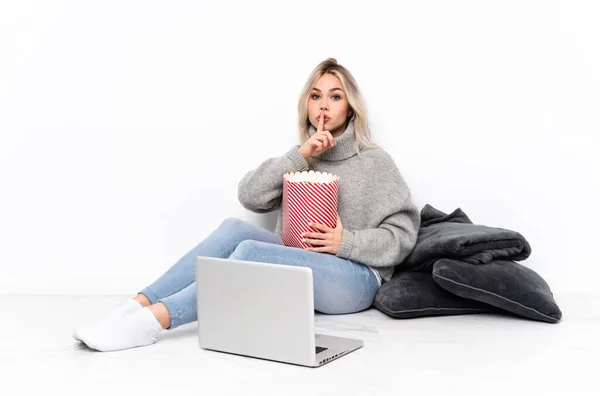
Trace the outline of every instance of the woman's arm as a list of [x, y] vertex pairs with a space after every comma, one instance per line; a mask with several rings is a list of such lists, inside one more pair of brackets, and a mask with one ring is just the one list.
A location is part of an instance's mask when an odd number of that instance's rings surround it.
[[336, 256], [363, 263], [375, 268], [380, 267], [392, 267], [401, 263], [415, 247], [420, 225], [420, 213], [417, 207], [413, 203], [409, 194], [405, 201], [383, 220], [379, 226], [375, 228], [351, 231], [344, 229], [341, 244]]
[[267, 159], [256, 169], [246, 173], [238, 184], [238, 198], [243, 207], [255, 213], [265, 213], [273, 211], [279, 208], [281, 204], [283, 189], [283, 174], [289, 172], [304, 171], [309, 169], [309, 164], [299, 150], [300, 145], [295, 145], [286, 153], [282, 156]]

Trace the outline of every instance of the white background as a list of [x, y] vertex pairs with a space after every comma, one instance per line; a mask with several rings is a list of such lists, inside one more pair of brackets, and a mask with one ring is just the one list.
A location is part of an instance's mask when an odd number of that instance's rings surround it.
[[593, 1], [305, 1], [293, 3], [256, 1], [98, 1], [1, 1], [0, 8], [0, 291], [8, 293], [132, 293], [149, 284], [231, 215], [274, 230], [277, 213], [258, 215], [245, 210], [237, 200], [237, 185], [242, 176], [268, 158], [282, 155], [298, 142], [296, 109], [299, 92], [314, 66], [332, 56], [353, 73], [366, 99], [373, 139], [393, 156], [420, 209], [427, 203], [447, 213], [460, 206], [475, 223], [518, 231], [532, 244], [532, 255], [523, 263], [545, 277], [554, 292], [596, 291], [600, 264], [595, 249], [598, 243], [598, 135], [600, 131], [600, 5]]

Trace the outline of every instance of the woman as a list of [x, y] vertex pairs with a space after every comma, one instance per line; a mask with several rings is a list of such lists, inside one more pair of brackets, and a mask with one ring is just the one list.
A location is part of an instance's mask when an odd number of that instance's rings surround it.
[[259, 214], [281, 209], [283, 173], [311, 169], [338, 175], [338, 219], [335, 229], [316, 223], [311, 226], [318, 231], [304, 235], [310, 247], [306, 250], [284, 245], [281, 239], [282, 218], [279, 214], [275, 234], [237, 218], [228, 218], [211, 234], [185, 255], [155, 282], [141, 290], [135, 297], [113, 311], [103, 320], [94, 325], [74, 328], [73, 337], [100, 351], [111, 351], [153, 344], [164, 329], [172, 329], [197, 320], [195, 273], [195, 256], [203, 256], [311, 267], [313, 273], [315, 310], [328, 314], [346, 314], [361, 311], [370, 307], [382, 282], [390, 280], [396, 266], [406, 258], [415, 245], [420, 224], [420, 214], [411, 199], [410, 191], [390, 155], [371, 141], [365, 105], [355, 80], [346, 68], [331, 57], [318, 65], [310, 75], [301, 93], [298, 106], [299, 118], [300, 145], [295, 145], [282, 156], [268, 159], [257, 168], [245, 174], [238, 186], [238, 197], [243, 207]]

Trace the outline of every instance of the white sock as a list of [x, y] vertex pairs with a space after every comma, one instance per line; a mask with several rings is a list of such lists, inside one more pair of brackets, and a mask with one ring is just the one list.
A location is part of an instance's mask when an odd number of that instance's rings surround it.
[[82, 341], [78, 333], [86, 327], [93, 326], [97, 326], [101, 323], [107, 321], [111, 321], [119, 318], [125, 316], [130, 313], [143, 308], [143, 306], [137, 301], [133, 299], [129, 299], [127, 302], [114, 309], [107, 314], [103, 319], [91, 325], [85, 325], [79, 326], [74, 328], [72, 335], [73, 338], [77, 340]]
[[163, 328], [149, 308], [144, 308], [133, 312], [126, 316], [110, 321], [104, 321], [99, 325], [82, 328], [78, 334], [81, 340], [91, 348], [101, 351], [113, 351], [143, 346], [149, 345], [156, 342]]

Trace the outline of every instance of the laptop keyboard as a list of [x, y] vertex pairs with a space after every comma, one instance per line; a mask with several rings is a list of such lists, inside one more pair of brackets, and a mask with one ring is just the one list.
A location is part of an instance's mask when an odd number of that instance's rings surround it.
[[329, 348], [324, 347], [316, 346], [316, 354], [317, 354], [328, 349]]

